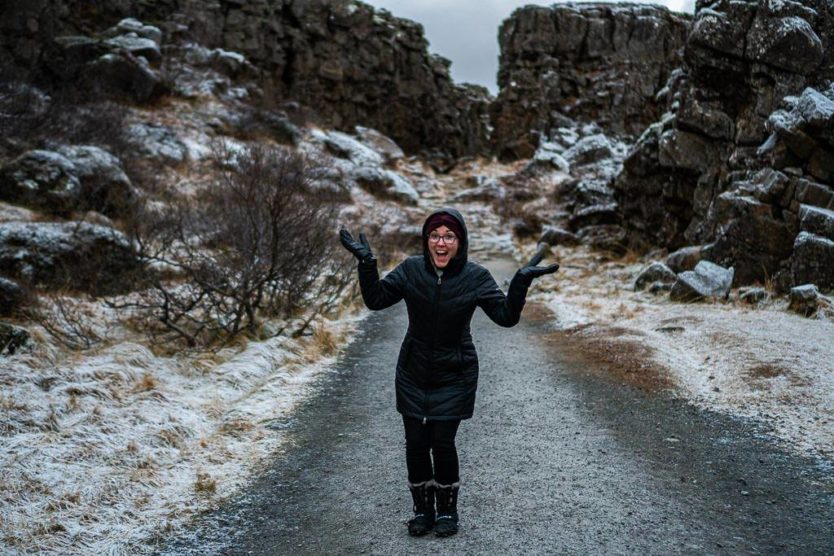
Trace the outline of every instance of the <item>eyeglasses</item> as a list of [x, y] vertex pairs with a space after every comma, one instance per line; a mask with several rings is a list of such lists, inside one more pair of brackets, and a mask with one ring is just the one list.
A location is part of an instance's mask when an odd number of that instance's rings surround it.
[[435, 233], [431, 233], [428, 238], [431, 243], [436, 244], [442, 240], [446, 245], [453, 244], [457, 241], [457, 237], [453, 234], [449, 233], [442, 235]]

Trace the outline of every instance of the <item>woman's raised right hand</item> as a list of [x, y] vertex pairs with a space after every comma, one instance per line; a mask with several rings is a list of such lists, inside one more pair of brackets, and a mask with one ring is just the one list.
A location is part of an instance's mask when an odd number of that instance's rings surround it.
[[343, 228], [340, 232], [340, 240], [343, 246], [349, 251], [361, 262], [370, 262], [374, 260], [374, 257], [369, 244], [364, 234], [360, 232], [359, 241], [356, 241], [350, 233]]

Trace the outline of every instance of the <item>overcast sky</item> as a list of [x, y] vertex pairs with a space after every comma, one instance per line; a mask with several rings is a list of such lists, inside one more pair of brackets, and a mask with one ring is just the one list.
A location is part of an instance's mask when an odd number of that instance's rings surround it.
[[[424, 26], [426, 36], [430, 44], [430, 51], [452, 60], [451, 74], [456, 82], [469, 82], [486, 86], [494, 95], [497, 91], [496, 78], [498, 63], [498, 50], [497, 31], [502, 20], [509, 16], [515, 8], [525, 5], [553, 5], [552, 0], [365, 0], [369, 5], [388, 9], [395, 16], [415, 20]], [[665, 5], [673, 11], [694, 12], [694, 0], [663, 0], [650, 3]]]

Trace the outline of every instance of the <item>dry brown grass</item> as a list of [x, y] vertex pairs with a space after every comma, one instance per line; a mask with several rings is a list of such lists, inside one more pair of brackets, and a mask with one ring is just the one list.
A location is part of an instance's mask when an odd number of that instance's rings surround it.
[[144, 392], [157, 389], [160, 385], [158, 381], [153, 375], [149, 373], [145, 373], [140, 379], [136, 381], [132, 390], [134, 392]]
[[315, 327], [312, 339], [313, 343], [321, 354], [328, 356], [336, 353], [339, 347], [339, 343], [335, 334], [325, 326], [321, 325]]
[[549, 336], [553, 344], [558, 346], [559, 357], [567, 360], [572, 368], [591, 374], [599, 373], [634, 386], [643, 391], [654, 392], [675, 387], [667, 369], [653, 360], [653, 349], [638, 341], [619, 337], [634, 334], [630, 329], [597, 327], [589, 325], [565, 331], [552, 332]]
[[246, 433], [252, 430], [255, 425], [249, 421], [238, 418], [236, 419], [232, 419], [225, 422], [220, 426], [219, 431], [221, 434], [235, 437], [241, 437]]
[[202, 470], [198, 470], [194, 485], [194, 489], [198, 494], [209, 495], [215, 494], [217, 489], [217, 481], [206, 472]]

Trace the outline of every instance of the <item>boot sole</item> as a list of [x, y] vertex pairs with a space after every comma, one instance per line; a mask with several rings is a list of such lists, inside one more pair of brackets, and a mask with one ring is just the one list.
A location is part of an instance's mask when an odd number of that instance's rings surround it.
[[443, 538], [453, 536], [458, 533], [456, 532], [458, 531], [448, 532], [439, 532], [435, 531], [435, 536]]

